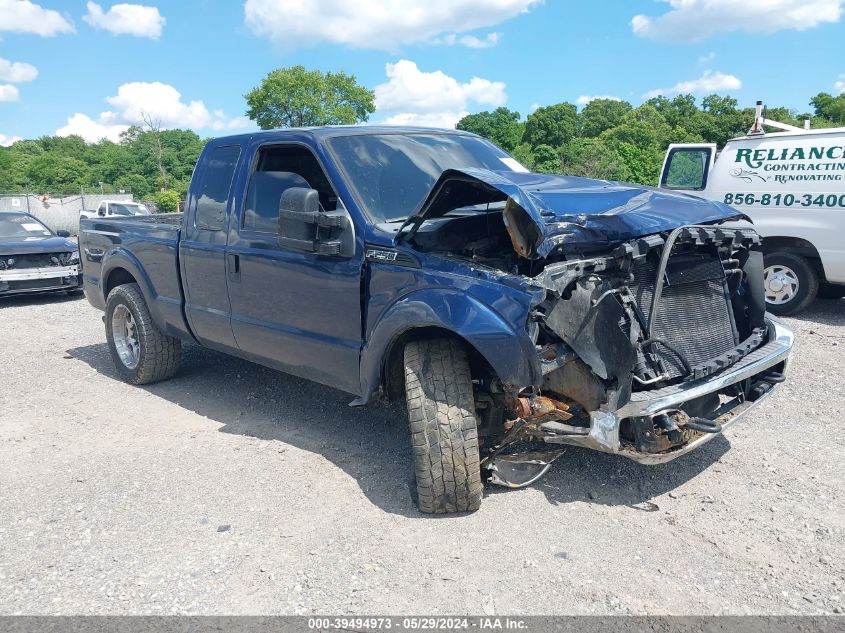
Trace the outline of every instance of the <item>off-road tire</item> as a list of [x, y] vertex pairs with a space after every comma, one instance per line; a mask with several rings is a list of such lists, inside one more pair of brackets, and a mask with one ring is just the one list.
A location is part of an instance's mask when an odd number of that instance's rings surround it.
[[404, 351], [405, 385], [411, 436], [418, 505], [421, 512], [438, 514], [476, 511], [480, 506], [482, 495], [477, 423], [470, 369], [466, 353], [460, 341], [446, 339], [409, 342]]
[[[177, 371], [181, 355], [181, 340], [165, 335], [155, 324], [138, 285], [133, 283], [117, 286], [109, 293], [105, 313], [106, 336], [114, 365], [123, 380], [134, 385], [141, 385], [153, 383], [171, 378]], [[138, 363], [134, 368], [126, 367], [117, 352], [113, 336], [112, 319], [115, 309], [121, 305], [126, 306], [135, 321], [139, 347]]]
[[780, 304], [766, 303], [766, 309], [773, 314], [780, 316], [792, 315], [806, 309], [815, 299], [819, 289], [820, 282], [818, 273], [812, 265], [806, 258], [790, 253], [772, 253], [765, 256], [764, 261], [764, 267], [776, 266], [783, 266], [793, 271], [797, 277], [799, 283], [799, 287], [794, 298], [787, 302]]

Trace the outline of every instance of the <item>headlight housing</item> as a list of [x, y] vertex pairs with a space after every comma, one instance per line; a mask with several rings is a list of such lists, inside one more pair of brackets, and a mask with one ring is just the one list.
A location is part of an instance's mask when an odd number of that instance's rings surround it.
[[80, 260], [79, 255], [79, 251], [75, 250], [65, 255], [63, 264], [67, 265], [71, 265], [78, 264]]

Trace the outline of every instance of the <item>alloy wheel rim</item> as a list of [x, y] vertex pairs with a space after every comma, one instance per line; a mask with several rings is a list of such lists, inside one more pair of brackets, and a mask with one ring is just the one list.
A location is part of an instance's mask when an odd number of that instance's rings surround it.
[[114, 344], [118, 355], [124, 366], [129, 369], [133, 369], [137, 367], [140, 355], [140, 348], [135, 319], [130, 310], [124, 305], [118, 305], [112, 315], [112, 331]]
[[786, 266], [780, 265], [774, 265], [765, 268], [764, 277], [765, 298], [768, 303], [774, 305], [782, 305], [794, 300], [798, 293], [800, 288], [800, 282], [797, 274], [793, 270]]

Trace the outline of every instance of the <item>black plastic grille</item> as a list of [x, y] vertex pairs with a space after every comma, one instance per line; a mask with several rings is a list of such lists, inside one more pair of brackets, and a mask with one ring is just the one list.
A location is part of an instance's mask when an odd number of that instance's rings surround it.
[[[3, 261], [6, 263], [6, 269], [17, 269], [15, 270], [34, 268], [43, 268], [61, 265], [61, 259], [67, 253], [38, 253], [36, 254], [26, 254], [2, 256]], [[12, 265], [7, 264], [9, 260], [14, 260]], [[54, 257], [57, 261], [53, 261]]]
[[[651, 326], [651, 337], [662, 339], [684, 355], [691, 366], [699, 365], [734, 348], [738, 343], [725, 290], [725, 276], [717, 253], [713, 251], [679, 255], [670, 258], [656, 320]], [[640, 261], [635, 266], [635, 284], [633, 290], [638, 303], [645, 316], [649, 321], [658, 265], [654, 262]], [[656, 344], [652, 349], [664, 362], [669, 374], [674, 378], [684, 375], [683, 365], [672, 352]]]

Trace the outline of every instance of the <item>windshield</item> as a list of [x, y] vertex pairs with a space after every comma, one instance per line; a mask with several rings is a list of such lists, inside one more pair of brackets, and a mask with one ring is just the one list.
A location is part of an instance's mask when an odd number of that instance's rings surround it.
[[150, 214], [146, 206], [138, 204], [130, 204], [110, 203], [110, 209], [112, 214], [125, 216], [140, 215], [148, 215]]
[[526, 171], [518, 162], [488, 141], [478, 137], [433, 133], [358, 135], [335, 137], [328, 142], [347, 174], [349, 183], [367, 212], [375, 222], [390, 222], [403, 221], [420, 205], [444, 170], [451, 169], [480, 168], [498, 171]]
[[53, 233], [34, 217], [24, 214], [13, 214], [11, 215], [0, 215], [0, 240], [31, 238], [50, 237]]

